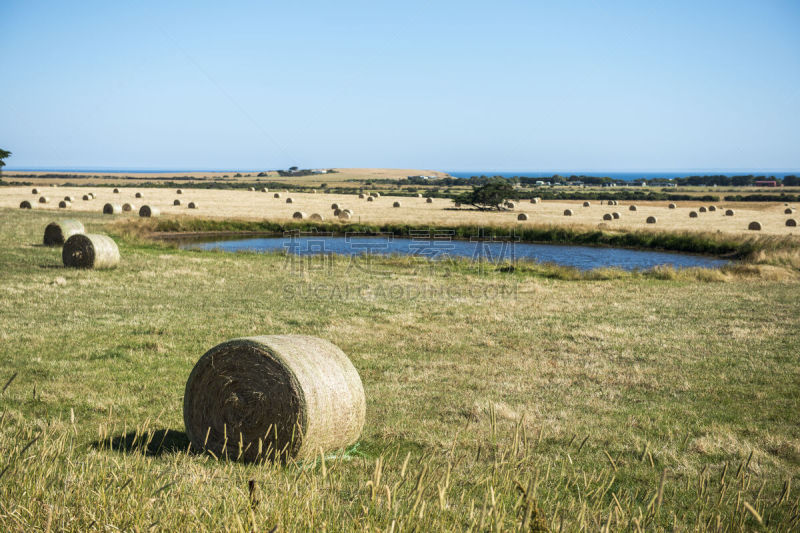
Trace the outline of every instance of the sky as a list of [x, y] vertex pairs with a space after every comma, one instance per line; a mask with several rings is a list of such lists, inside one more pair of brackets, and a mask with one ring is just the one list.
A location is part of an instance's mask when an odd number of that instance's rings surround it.
[[382, 167], [451, 170], [611, 170], [800, 170], [800, 1], [627, 1], [456, 1], [147, 2], [0, 0], [0, 147], [13, 152], [5, 168], [237, 170], [332, 167]]

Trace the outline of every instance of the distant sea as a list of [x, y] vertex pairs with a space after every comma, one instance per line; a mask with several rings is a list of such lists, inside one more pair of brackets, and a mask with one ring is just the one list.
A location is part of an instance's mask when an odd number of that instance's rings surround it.
[[631, 181], [639, 179], [649, 180], [657, 178], [664, 178], [671, 179], [681, 177], [715, 175], [725, 175], [730, 176], [739, 175], [772, 176], [782, 178], [787, 175], [800, 175], [800, 170], [796, 171], [736, 171], [727, 170], [711, 171], [682, 172], [652, 172], [648, 171], [638, 172], [577, 171], [516, 171], [512, 172], [504, 171], [447, 171], [451, 176], [459, 178], [467, 178], [484, 175], [489, 176], [547, 178], [557, 174], [561, 176], [568, 177], [573, 175], [599, 177], [606, 177], [622, 181]]

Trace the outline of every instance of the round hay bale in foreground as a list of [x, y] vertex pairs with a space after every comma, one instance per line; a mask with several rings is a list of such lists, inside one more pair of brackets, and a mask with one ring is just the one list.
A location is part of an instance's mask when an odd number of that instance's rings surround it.
[[707, 212], [707, 208], [704, 206], [702, 206], [697, 210], [701, 213]]
[[49, 198], [44, 196], [40, 196], [38, 200], [39, 203], [49, 203]]
[[573, 211], [570, 209], [565, 209], [563, 213], [564, 216], [571, 216], [573, 215]]
[[287, 197], [286, 199], [286, 203], [290, 204], [293, 203], [293, 199], [291, 197]]
[[646, 218], [646, 223], [650, 224], [654, 224], [657, 223], [657, 218], [654, 216], [650, 216]]
[[708, 207], [708, 211], [711, 212], [715, 212], [717, 208], [713, 205], [712, 205]]
[[362, 432], [365, 416], [365, 395], [358, 372], [344, 353], [330, 342], [316, 337], [300, 335], [272, 335], [229, 340], [211, 349], [196, 363], [186, 383], [183, 410], [186, 432], [194, 449], [211, 451], [217, 457], [255, 461], [261, 459], [315, 458], [321, 451], [341, 449], [354, 443]]
[[795, 219], [791, 218], [789, 218], [788, 220], [787, 218], [785, 225], [788, 227], [795, 227], [797, 226], [797, 222]]
[[794, 208], [788, 208], [784, 210], [784, 214], [793, 214], [795, 210]]
[[294, 212], [292, 216], [293, 219], [303, 219], [307, 218], [307, 214], [301, 211], [296, 211], [298, 212]]
[[735, 213], [733, 209], [727, 209], [725, 212], [725, 216], [734, 216]]
[[612, 215], [613, 219], [620, 219], [621, 216], [620, 213], [616, 212], [613, 212]]
[[130, 203], [126, 203], [122, 205], [122, 211], [124, 212], [128, 212], [136, 210], [136, 206]]
[[113, 191], [113, 193], [118, 194], [120, 192], [118, 188], [114, 188]]
[[160, 212], [158, 208], [146, 205], [143, 205], [139, 210], [139, 217], [156, 217], [160, 215]]
[[114, 204], [108, 203], [104, 205], [103, 210], [103, 214], [120, 214], [122, 211], [122, 206], [118, 204]]
[[273, 198], [279, 198], [281, 197], [281, 193], [277, 193], [277, 192], [273, 194]]
[[325, 220], [324, 219], [324, 218], [321, 214], [315, 213], [309, 216], [310, 220], [321, 221]]
[[696, 211], [692, 211], [689, 213], [689, 217], [692, 218], [696, 218], [698, 217], [698, 213]]
[[602, 216], [603, 220], [612, 220], [613, 218], [613, 216], [609, 213], [607, 213]]
[[62, 220], [52, 222], [46, 226], [44, 233], [43, 242], [44, 246], [50, 246], [63, 245], [67, 239], [74, 235], [86, 232], [83, 225], [80, 221], [74, 220]]
[[143, 196], [141, 192], [137, 192], [136, 194], [135, 192], [135, 198], [143, 198]]
[[81, 234], [73, 235], [67, 239], [62, 250], [62, 259], [64, 266], [73, 268], [102, 269], [114, 268], [119, 264], [120, 258], [119, 250], [114, 240], [105, 235], [95, 234]]
[[524, 213], [520, 213], [517, 217], [517, 220], [522, 221], [526, 221], [529, 219], [528, 215]]
[[31, 193], [35, 195], [40, 193], [38, 188], [33, 188], [31, 192]]
[[179, 206], [181, 205], [181, 201], [180, 199], [176, 199], [173, 201], [173, 205], [175, 206]]
[[399, 201], [395, 201], [394, 203], [393, 201], [393, 208], [397, 208], [401, 207], [401, 203]]
[[669, 209], [675, 209], [677, 207], [675, 203], [670, 203], [668, 206]]
[[197, 203], [193, 201], [191, 202], [189, 202], [187, 207], [190, 209], [197, 209], [198, 207]]
[[630, 207], [629, 205], [629, 210], [632, 211], [637, 211], [637, 206], [635, 205], [631, 205]]
[[431, 197], [427, 197], [426, 199], [426, 203], [433, 203], [433, 199]]
[[760, 222], [756, 221], [751, 221], [748, 226], [748, 230], [759, 231], [763, 228]]
[[583, 207], [590, 207], [591, 205], [592, 204], [588, 201], [584, 201], [583, 203]]
[[372, 202], [374, 201], [374, 197], [372, 196], [368, 196], [367, 199], [368, 202]]
[[29, 201], [25, 200], [20, 203], [20, 209], [32, 209], [32, 205]]
[[61, 208], [70, 208], [71, 206], [71, 202], [64, 200], [63, 200], [59, 202], [58, 207]]

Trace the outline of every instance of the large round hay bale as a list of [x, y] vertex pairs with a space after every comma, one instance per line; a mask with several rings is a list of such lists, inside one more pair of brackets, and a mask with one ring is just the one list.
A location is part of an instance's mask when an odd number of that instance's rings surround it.
[[301, 211], [296, 211], [298, 212], [294, 212], [292, 216], [293, 219], [303, 219], [307, 218], [307, 214]]
[[291, 197], [287, 197], [285, 202], [288, 204], [289, 204], [293, 203], [293, 199]]
[[342, 212], [343, 211], [337, 208], [338, 209], [334, 209], [333, 213], [333, 217], [334, 216], [338, 217]]
[[341, 208], [340, 207], [338, 203], [334, 203], [330, 206], [332, 210], [336, 210]]
[[120, 258], [119, 250], [114, 240], [105, 235], [93, 234], [75, 234], [67, 239], [62, 250], [62, 260], [65, 267], [97, 269], [115, 268], [119, 264]]
[[139, 210], [139, 217], [157, 217], [161, 214], [158, 208], [152, 206], [144, 205]]
[[281, 193], [276, 192], [276, 193], [273, 194], [273, 198], [281, 198]]
[[535, 197], [531, 199], [531, 203], [534, 204], [538, 204], [542, 201], [541, 200], [539, 197]]
[[352, 209], [346, 208], [342, 210], [342, 213], [345, 213], [351, 216], [355, 213], [351, 210]]
[[143, 198], [143, 194], [140, 192], [136, 192], [135, 194], [135, 198]]
[[32, 209], [32, 205], [30, 201], [25, 200], [20, 203], [20, 209]]
[[393, 201], [393, 208], [399, 208], [401, 207], [401, 203], [399, 201], [395, 201], [394, 203]]
[[571, 216], [573, 215], [573, 211], [570, 209], [565, 209], [563, 213], [564, 216]]
[[176, 192], [176, 194], [183, 194], [183, 193], [182, 189], [177, 189]]
[[344, 353], [329, 341], [306, 335], [273, 335], [235, 339], [217, 345], [201, 357], [192, 370], [185, 387], [183, 411], [186, 433], [195, 449], [210, 451], [217, 457], [253, 461], [261, 459], [306, 459], [318, 456], [321, 452], [345, 448], [357, 441], [363, 428], [365, 416], [365, 395], [358, 372]]
[[347, 211], [349, 210], [344, 210], [339, 214], [339, 218], [343, 220], [349, 220], [352, 216], [353, 215]]
[[516, 206], [516, 204], [514, 202], [508, 201], [506, 203], [505, 201], [505, 206], [510, 209], [514, 209]]
[[621, 216], [620, 213], [616, 212], [613, 212], [612, 215], [613, 219], [620, 219]]
[[368, 202], [372, 202], [374, 201], [374, 197], [372, 196], [368, 196], [367, 199]]
[[727, 209], [724, 214], [726, 215], [724, 216], [734, 216], [735, 213], [733, 209]]
[[92, 200], [96, 198], [95, 194], [93, 192], [89, 192], [91, 193], [88, 193], [88, 195]]
[[69, 196], [65, 196], [63, 199], [63, 200], [68, 202], [72, 202], [74, 201], [73, 197]]
[[114, 188], [113, 191], [114, 194], [118, 194], [120, 192], [118, 188]]
[[309, 216], [310, 220], [318, 221], [322, 221], [325, 219], [324, 218], [321, 214], [315, 213]]
[[35, 195], [39, 194], [39, 189], [37, 188], [33, 188], [31, 192], [31, 193]]
[[784, 210], [784, 214], [793, 214], [795, 210], [794, 208], [787, 208]]
[[689, 213], [689, 217], [692, 218], [696, 218], [698, 217], [698, 213], [696, 211], [692, 211]]
[[190, 209], [196, 209], [198, 208], [198, 204], [196, 202], [192, 201], [188, 203], [187, 207]]
[[789, 218], [788, 220], [787, 218], [785, 225], [788, 227], [795, 227], [797, 226], [797, 222], [795, 219], [791, 218]]
[[71, 202], [64, 200], [63, 200], [59, 202], [58, 207], [63, 209], [70, 208], [71, 206]]
[[358, 198], [361, 199], [365, 199], [366, 195], [362, 193], [360, 193], [359, 195], [358, 193]]
[[85, 201], [90, 201], [91, 199], [91, 197], [87, 194], [86, 194], [82, 196], [82, 200]]
[[756, 221], [751, 221], [748, 226], [748, 230], [759, 231], [763, 228], [760, 222]]
[[592, 204], [588, 201], [584, 201], [583, 203], [583, 207], [590, 207], [591, 205]]
[[603, 220], [612, 220], [613, 218], [613, 216], [609, 213], [607, 213], [602, 216]]
[[517, 220], [522, 221], [526, 221], [529, 219], [528, 215], [524, 213], [520, 213], [517, 217]]
[[106, 203], [103, 208], [103, 214], [120, 214], [122, 211], [122, 205], [116, 204]]
[[122, 211], [124, 212], [128, 212], [136, 210], [136, 206], [130, 203], [126, 203], [122, 205]]
[[173, 206], [180, 206], [181, 204], [181, 200], [179, 199], [175, 199], [173, 202]]
[[648, 218], [647, 216], [646, 223], [649, 224], [653, 224], [657, 223], [657, 218], [654, 216], [649, 216]]
[[433, 199], [431, 197], [427, 197], [426, 199], [426, 203], [433, 203]]
[[668, 206], [669, 209], [675, 209], [677, 207], [675, 203], [670, 203]]
[[707, 212], [707, 208], [704, 206], [702, 206], [697, 210], [701, 213]]
[[711, 205], [708, 207], [708, 211], [711, 212], [715, 212], [717, 208], [713, 205]]
[[629, 207], [629, 211], [637, 211], [637, 206], [635, 205], [630, 205]]
[[[248, 191], [253, 192], [255, 191], [255, 187], [250, 187], [249, 186]], [[268, 192], [264, 190], [263, 190], [260, 192]]]
[[67, 239], [74, 235], [85, 233], [84, 225], [80, 221], [74, 220], [61, 220], [49, 223], [45, 229], [43, 239], [43, 245], [49, 246], [63, 245]]
[[38, 202], [43, 204], [45, 203], [49, 203], [49, 198], [44, 196], [40, 196], [38, 200]]

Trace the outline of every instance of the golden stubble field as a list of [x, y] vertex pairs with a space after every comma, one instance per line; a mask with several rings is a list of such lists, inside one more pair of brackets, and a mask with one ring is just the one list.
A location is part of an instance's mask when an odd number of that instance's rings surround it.
[[[178, 195], [175, 189], [120, 187], [120, 193], [113, 193], [113, 188], [95, 187], [39, 187], [39, 194], [32, 194], [32, 187], [5, 187], [0, 190], [0, 207], [17, 208], [23, 200], [29, 200], [35, 210], [50, 210], [62, 216], [77, 212], [102, 212], [105, 203], [134, 204], [136, 211], [117, 216], [137, 216], [138, 207], [146, 205], [158, 207], [163, 216], [191, 216], [250, 219], [290, 220], [295, 212], [300, 211], [308, 215], [319, 213], [327, 221], [335, 220], [331, 206], [335, 203], [354, 212], [351, 221], [375, 224], [396, 223], [443, 225], [501, 225], [550, 224], [568, 226], [600, 227], [606, 229], [642, 229], [690, 231], [715, 231], [734, 234], [753, 234], [747, 227], [751, 221], [762, 223], [762, 234], [799, 236], [798, 227], [786, 227], [786, 219], [800, 217], [797, 213], [786, 214], [784, 203], [727, 202], [716, 204], [717, 211], [702, 213], [696, 218], [690, 218], [689, 212], [712, 204], [697, 202], [675, 202], [678, 208], [668, 209], [669, 202], [621, 202], [616, 206], [601, 205], [594, 200], [589, 207], [583, 207], [583, 201], [545, 201], [539, 204], [521, 200], [512, 211], [496, 212], [480, 211], [469, 207], [455, 208], [451, 199], [435, 199], [429, 204], [425, 198], [381, 196], [370, 202], [355, 195], [313, 193], [288, 193], [282, 190], [259, 191], [199, 189], [185, 189]], [[57, 204], [66, 196], [74, 197], [70, 208], [60, 209]], [[604, 213], [620, 213], [620, 219], [603, 220]], [[83, 201], [81, 196], [90, 192], [96, 195], [95, 200]], [[528, 221], [517, 221], [520, 212], [528, 215]], [[649, 216], [657, 217], [656, 224], [645, 223]], [[734, 216], [724, 216], [725, 209], [734, 209]], [[188, 209], [189, 202], [196, 202], [198, 209]], [[572, 209], [573, 216], [564, 216], [564, 209]], [[48, 197], [49, 203], [38, 203], [41, 196]], [[172, 204], [177, 198], [181, 201], [180, 207]], [[392, 207], [395, 201], [400, 202], [401, 208]], [[629, 210], [632, 203], [638, 207], [636, 211]], [[138, 191], [144, 198], [134, 198]]]

